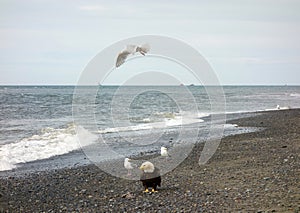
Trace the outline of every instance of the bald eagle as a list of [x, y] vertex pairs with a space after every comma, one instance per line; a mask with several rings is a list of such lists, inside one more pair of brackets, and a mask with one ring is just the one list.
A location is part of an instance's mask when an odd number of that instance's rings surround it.
[[149, 192], [149, 188], [153, 189], [152, 190], [152, 192], [157, 192], [157, 186], [161, 187], [161, 178], [159, 169], [155, 167], [154, 166], [151, 162], [147, 161], [148, 162], [144, 162], [140, 167], [140, 168], [142, 171], [142, 173], [140, 179], [144, 187], [144, 192]]

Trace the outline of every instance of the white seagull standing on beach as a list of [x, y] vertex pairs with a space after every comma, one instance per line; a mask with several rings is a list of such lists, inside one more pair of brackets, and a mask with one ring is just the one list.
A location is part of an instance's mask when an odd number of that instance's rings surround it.
[[127, 45], [125, 49], [121, 52], [118, 55], [116, 62], [116, 67], [118, 67], [122, 65], [125, 61], [129, 55], [134, 54], [137, 52], [145, 56], [146, 53], [149, 52], [150, 48], [149, 44], [144, 44], [140, 46], [134, 45]]
[[131, 176], [131, 172], [134, 168], [135, 165], [136, 167], [136, 165], [131, 163], [130, 161], [132, 160], [128, 158], [125, 158], [124, 162], [124, 166], [127, 170], [128, 171], [127, 175], [130, 176]]
[[166, 160], [169, 156], [170, 158], [170, 156], [166, 147], [162, 146], [161, 149], [161, 156], [166, 158]]

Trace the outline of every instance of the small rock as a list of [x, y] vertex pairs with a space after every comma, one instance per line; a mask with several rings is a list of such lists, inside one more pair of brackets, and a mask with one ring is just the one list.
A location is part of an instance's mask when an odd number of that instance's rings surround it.
[[82, 189], [80, 192], [81, 194], [85, 194], [87, 190], [86, 189]]
[[124, 198], [131, 199], [135, 197], [134, 195], [129, 192], [127, 192], [127, 193], [122, 195], [121, 197]]

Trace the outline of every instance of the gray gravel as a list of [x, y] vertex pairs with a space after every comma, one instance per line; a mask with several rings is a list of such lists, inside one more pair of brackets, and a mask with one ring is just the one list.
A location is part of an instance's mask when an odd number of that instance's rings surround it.
[[19, 177], [8, 177], [0, 179], [0, 212], [218, 212], [222, 211], [229, 212], [300, 212], [300, 110], [289, 110], [261, 113], [254, 117], [237, 120], [229, 122], [244, 126], [265, 127], [263, 131], [238, 135], [229, 136], [223, 139], [217, 151], [207, 164], [199, 166], [197, 162], [203, 145], [198, 144], [188, 158], [175, 169], [162, 177], [162, 186], [158, 193], [144, 194], [140, 181], [132, 181], [111, 176], [101, 171], [95, 166], [86, 166], [70, 169], [65, 169], [42, 172]]

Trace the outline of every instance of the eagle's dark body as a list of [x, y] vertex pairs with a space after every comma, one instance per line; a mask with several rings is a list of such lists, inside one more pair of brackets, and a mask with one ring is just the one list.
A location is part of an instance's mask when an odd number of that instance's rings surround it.
[[151, 188], [156, 191], [157, 190], [157, 186], [161, 187], [161, 181], [160, 170], [157, 168], [156, 167], [152, 173], [143, 171], [141, 175], [140, 180], [142, 183], [145, 189]]

